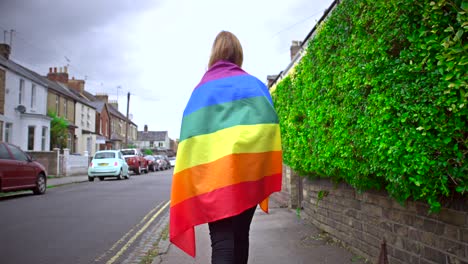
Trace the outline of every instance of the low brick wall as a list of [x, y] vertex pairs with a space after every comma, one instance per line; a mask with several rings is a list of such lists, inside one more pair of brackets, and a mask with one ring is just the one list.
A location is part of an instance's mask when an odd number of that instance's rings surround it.
[[48, 176], [49, 175], [57, 175], [57, 152], [51, 151], [28, 151], [30, 152], [25, 152], [27, 153], [36, 161], [40, 163], [46, 168]]
[[[439, 214], [428, 214], [428, 206], [420, 202], [410, 202], [404, 207], [387, 196], [386, 192], [371, 192], [359, 193], [346, 184], [335, 185], [327, 179], [312, 180], [302, 179], [302, 217], [340, 241], [352, 251], [357, 254], [368, 259], [372, 263], [376, 263], [379, 254], [382, 241], [386, 240], [389, 261], [393, 264], [408, 263], [428, 264], [453, 263], [468, 263], [468, 204], [466, 199], [459, 204], [457, 209], [443, 208]], [[319, 193], [327, 195], [318, 201]]]

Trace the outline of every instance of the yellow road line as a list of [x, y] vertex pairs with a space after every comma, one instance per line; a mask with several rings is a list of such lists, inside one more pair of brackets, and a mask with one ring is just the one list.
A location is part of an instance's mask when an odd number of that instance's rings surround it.
[[145, 215], [140, 222], [131, 228], [128, 232], [112, 245], [112, 247], [103, 254], [94, 260], [94, 262], [99, 262], [108, 255], [108, 253], [112, 252], [118, 245], [125, 241], [128, 236], [137, 228], [145, 222], [147, 218], [148, 218], [164, 203], [162, 202], [157, 205], [157, 206], [150, 210], [150, 212]]
[[139, 230], [136, 233], [132, 238], [130, 238], [128, 242], [121, 248], [119, 252], [118, 252], [105, 264], [111, 264], [115, 262], [129, 247], [149, 226], [157, 217], [163, 210], [169, 206], [170, 202], [169, 200], [165, 205], [161, 207], [157, 213], [153, 215], [149, 221]]

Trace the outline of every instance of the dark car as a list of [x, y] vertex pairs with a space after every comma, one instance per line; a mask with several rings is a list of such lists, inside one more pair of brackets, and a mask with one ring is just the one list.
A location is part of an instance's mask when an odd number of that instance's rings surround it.
[[158, 163], [158, 170], [166, 170], [167, 168], [167, 164], [163, 157], [160, 155], [155, 155], [154, 157], [156, 160], [157, 165]]
[[157, 170], [159, 170], [159, 166], [156, 161], [155, 157], [151, 155], [146, 155], [144, 158], [148, 161], [148, 165], [149, 169], [150, 170], [154, 172]]
[[0, 192], [5, 192], [23, 190], [32, 190], [36, 194], [44, 194], [46, 190], [47, 184], [46, 186], [47, 176], [46, 171], [43, 165], [35, 161], [33, 161], [31, 157], [25, 153], [18, 147], [4, 142], [0, 142]]
[[167, 155], [161, 155], [165, 162], [166, 168], [164, 169], [170, 169], [171, 167], [170, 161]]

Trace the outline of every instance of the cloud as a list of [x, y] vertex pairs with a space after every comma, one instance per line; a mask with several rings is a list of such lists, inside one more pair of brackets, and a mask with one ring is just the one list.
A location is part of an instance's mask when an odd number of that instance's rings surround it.
[[[148, 123], [150, 130], [168, 130], [171, 138], [178, 138], [182, 113], [192, 90], [197, 84], [206, 70], [212, 44], [217, 33], [223, 30], [229, 30], [238, 36], [244, 48], [244, 69], [264, 82], [268, 74], [277, 74], [290, 63], [289, 48], [292, 40], [303, 40], [315, 22], [330, 4], [331, 0], [308, 1], [304, 0], [239, 0], [234, 2], [230, 0], [206, 0], [198, 1], [186, 0], [162, 1], [140, 0], [107, 0], [54, 1], [48, 0], [0, 0], [0, 30], [16, 29], [16, 34], [13, 40], [12, 59], [44, 76], [50, 67], [57, 67], [70, 64], [69, 73], [77, 78], [86, 78], [86, 89], [92, 92], [107, 92], [114, 100], [119, 91], [119, 103], [121, 112], [126, 113], [126, 93], [131, 92], [130, 112], [134, 117], [133, 121], [141, 128]], [[117, 86], [123, 87], [118, 91]]]

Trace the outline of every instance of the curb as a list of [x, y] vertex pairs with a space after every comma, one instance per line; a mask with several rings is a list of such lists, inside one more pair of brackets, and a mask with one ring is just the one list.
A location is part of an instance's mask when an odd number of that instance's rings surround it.
[[167, 254], [168, 251], [171, 245], [171, 244], [168, 236], [166, 239], [162, 239], [162, 231], [169, 228], [169, 211], [164, 217], [160, 223], [161, 228], [159, 228], [155, 235], [158, 236], [158, 244], [157, 246], [158, 254], [153, 260], [152, 264], [158, 264], [162, 262], [162, 256]]

